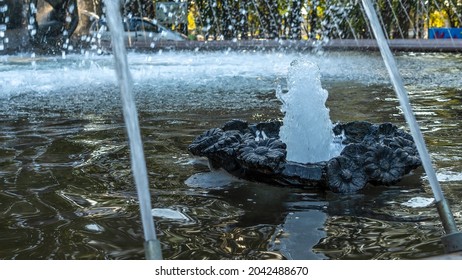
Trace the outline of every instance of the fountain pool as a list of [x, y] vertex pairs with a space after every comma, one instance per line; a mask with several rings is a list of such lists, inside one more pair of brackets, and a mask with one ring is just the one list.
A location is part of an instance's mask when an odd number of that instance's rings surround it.
[[[187, 146], [200, 133], [234, 118], [257, 122], [282, 117], [275, 89], [287, 90], [286, 77], [291, 61], [304, 57], [320, 67], [322, 85], [330, 93], [327, 103], [332, 121], [367, 120], [373, 122], [392, 122], [403, 128], [406, 124], [379, 53], [344, 52], [319, 54], [271, 52], [164, 52], [152, 54], [129, 54], [128, 58], [133, 77], [151, 189], [158, 236], [162, 244], [164, 259], [411, 259], [428, 257], [444, 253], [440, 240], [443, 231], [435, 207], [431, 203], [432, 194], [421, 168], [396, 185], [368, 187], [358, 194], [342, 195], [299, 188], [286, 188], [239, 180], [218, 172], [211, 173], [207, 166], [187, 153]], [[143, 240], [135, 188], [130, 172], [130, 159], [118, 89], [115, 81], [112, 56], [69, 55], [65, 58], [24, 54], [0, 57], [0, 140], [0, 212], [4, 222], [0, 227], [0, 259], [138, 259], [144, 257]], [[459, 74], [462, 69], [462, 55], [403, 53], [396, 57], [441, 184], [459, 225], [462, 206], [458, 198], [462, 195], [461, 145], [462, 85]]]

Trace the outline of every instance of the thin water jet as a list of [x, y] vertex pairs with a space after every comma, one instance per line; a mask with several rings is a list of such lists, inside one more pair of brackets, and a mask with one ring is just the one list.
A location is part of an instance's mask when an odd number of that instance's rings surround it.
[[363, 5], [370, 22], [372, 28], [378, 44], [385, 64], [392, 82], [392, 84], [397, 95], [406, 120], [409, 126], [424, 168], [434, 196], [437, 207], [446, 235], [442, 237], [442, 240], [446, 253], [462, 251], [462, 232], [459, 232], [449, 205], [445, 198], [433, 167], [431, 161], [422, 133], [414, 115], [410, 103], [409, 98], [395, 61], [384, 35], [372, 3], [368, 0], [362, 0]]
[[137, 191], [145, 240], [146, 259], [162, 259], [160, 243], [156, 236], [153, 217], [151, 211], [151, 203], [147, 171], [137, 112], [132, 89], [133, 83], [128, 66], [127, 56], [124, 43], [122, 20], [120, 13], [120, 2], [116, 1], [106, 0], [107, 15], [108, 25], [110, 26], [117, 79], [120, 85], [123, 108], [123, 113], [127, 130], [130, 149], [130, 155], [133, 175]]

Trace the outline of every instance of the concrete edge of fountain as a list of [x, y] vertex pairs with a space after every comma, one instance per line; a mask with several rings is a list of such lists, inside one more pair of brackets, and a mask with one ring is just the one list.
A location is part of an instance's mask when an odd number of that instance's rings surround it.
[[[339, 51], [378, 51], [379, 49], [376, 41], [372, 39], [332, 39], [325, 43], [315, 40], [243, 40], [203, 41], [161, 41], [153, 42], [144, 40], [132, 42], [127, 49], [138, 51], [179, 50], [177, 51], [216, 51], [231, 50], [235, 51], [248, 50], [267, 50], [304, 51], [312, 51], [317, 49]], [[436, 40], [418, 39], [396, 39], [389, 40], [390, 48], [394, 51], [425, 52], [462, 52], [462, 40], [447, 40], [440, 39]]]
[[[314, 40], [254, 40], [240, 40], [202, 41], [159, 41], [143, 40], [131, 42], [127, 47], [128, 51], [145, 52], [154, 52], [162, 50], [181, 51], [274, 51], [282, 50], [286, 51], [307, 52], [321, 49], [327, 51], [379, 51], [378, 46], [375, 40], [369, 39], [332, 39], [324, 43]], [[462, 40], [438, 39], [394, 39], [388, 41], [391, 49], [394, 51], [415, 52], [437, 52], [458, 53], [462, 52]], [[27, 44], [27, 40], [22, 39], [27, 32], [13, 32], [16, 30], [7, 30], [9, 41], [4, 50], [0, 51], [0, 54], [14, 54], [20, 52], [34, 51], [38, 52], [45, 51], [41, 48], [35, 48]], [[70, 42], [73, 47], [73, 51], [65, 50], [70, 53], [79, 53], [85, 50], [91, 50], [91, 46], [81, 37], [78, 38], [74, 37]], [[98, 48], [111, 52], [111, 47], [110, 42], [101, 42]], [[52, 48], [52, 54], [61, 52], [56, 48]]]

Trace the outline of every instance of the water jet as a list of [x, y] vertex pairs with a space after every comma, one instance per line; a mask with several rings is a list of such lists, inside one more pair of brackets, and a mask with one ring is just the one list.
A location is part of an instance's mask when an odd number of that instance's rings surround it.
[[274, 121], [252, 124], [242, 120], [232, 120], [221, 127], [208, 130], [195, 139], [188, 149], [193, 155], [208, 157], [211, 168], [222, 168], [238, 177], [258, 181], [288, 186], [319, 187], [342, 193], [353, 193], [362, 189], [369, 183], [374, 184], [391, 185], [396, 183], [404, 176], [421, 165], [416, 149], [411, 136], [391, 123], [375, 124], [364, 121], [332, 124], [326, 104], [328, 93], [321, 87], [319, 68], [314, 64], [303, 59], [293, 61], [288, 72], [288, 90], [285, 94], [279, 89], [277, 95], [282, 104], [281, 110], [284, 114], [282, 121]]
[[[378, 54], [371, 52], [324, 52], [323, 56], [311, 53], [310, 41], [296, 41], [297, 51], [282, 49], [290, 43], [261, 40], [259, 44], [272, 51], [253, 51], [259, 47], [254, 41], [222, 42], [242, 47], [226, 51], [218, 50], [221, 42], [207, 42], [210, 52], [201, 52], [204, 42], [193, 42], [191, 51], [167, 51], [161, 43], [143, 53], [128, 53], [128, 62], [133, 80], [149, 180], [156, 209], [174, 209], [188, 217], [188, 221], [156, 215], [156, 224], [165, 259], [414, 259], [435, 256], [444, 250], [440, 242], [441, 228], [432, 203], [418, 204], [413, 202], [417, 197], [429, 202], [429, 188], [419, 167], [394, 184], [392, 175], [407, 171], [406, 164], [393, 165], [379, 159], [394, 157], [392, 150], [408, 144], [407, 133], [396, 141], [390, 141], [383, 135], [383, 145], [369, 155], [363, 141], [379, 138], [378, 131], [400, 135], [406, 125], [385, 71], [378, 67], [383, 62]], [[131, 176], [130, 155], [112, 55], [98, 55], [89, 49], [84, 54], [70, 52], [64, 57], [58, 52], [45, 56], [41, 53], [10, 53], [0, 57], [0, 166], [0, 212], [4, 218], [0, 231], [2, 235], [0, 258], [5, 259], [139, 259], [146, 258], [137, 195]], [[350, 143], [341, 144], [342, 148], [330, 165], [338, 185], [346, 181], [364, 182], [364, 177], [375, 176], [365, 188], [342, 194], [326, 191], [326, 186], [282, 187], [226, 176], [221, 172], [210, 173], [208, 167], [187, 152], [188, 145], [198, 135], [212, 127], [222, 129], [228, 137], [210, 149], [230, 151], [221, 147], [238, 139], [251, 140], [231, 131], [243, 129], [262, 144], [251, 141], [239, 155], [238, 163], [248, 169], [256, 168], [266, 176], [275, 170], [285, 174], [282, 183], [288, 186], [315, 178], [327, 178], [328, 158], [321, 167], [305, 163], [278, 164], [264, 159], [269, 152], [272, 159], [280, 159], [285, 153], [273, 133], [278, 126], [267, 120], [284, 120], [276, 94], [288, 94], [287, 74], [290, 63], [303, 58], [318, 64], [323, 86], [329, 93], [328, 105], [333, 134], [346, 141], [341, 131], [349, 132]], [[397, 60], [435, 164], [438, 178], [452, 207], [460, 211], [460, 107], [460, 81], [454, 73], [462, 71], [460, 53], [397, 53]], [[363, 161], [362, 172], [356, 173], [342, 167], [353, 159]], [[234, 119], [244, 119], [234, 128], [226, 122]], [[424, 45], [437, 49], [439, 44], [426, 40]], [[367, 49], [376, 50], [376, 44], [367, 41]], [[414, 161], [401, 152], [394, 155]], [[300, 178], [301, 170], [312, 171]], [[406, 42], [393, 40], [395, 46]], [[375, 171], [389, 169], [391, 174]], [[345, 39], [342, 44], [356, 44]], [[280, 84], [281, 91], [274, 90]]]
[[446, 235], [441, 238], [446, 253], [458, 252], [462, 251], [462, 232], [458, 231], [456, 223], [447, 201], [444, 196], [431, 162], [430, 156], [426, 147], [422, 133], [413, 113], [407, 93], [397, 67], [393, 56], [390, 50], [378, 20], [377, 15], [370, 0], [362, 0], [363, 5], [370, 22], [377, 41], [385, 64], [391, 79], [393, 86], [398, 97], [407, 122], [408, 123], [419, 154], [422, 159], [422, 164], [426, 172], [436, 201], [437, 209], [445, 231]]

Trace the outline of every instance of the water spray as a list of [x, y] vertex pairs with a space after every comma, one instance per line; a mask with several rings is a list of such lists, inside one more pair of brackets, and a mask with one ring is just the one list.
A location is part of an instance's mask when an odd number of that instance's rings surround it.
[[435, 171], [432, 166], [431, 161], [422, 133], [411, 108], [409, 98], [395, 61], [380, 24], [374, 7], [370, 0], [362, 0], [363, 5], [371, 26], [388, 72], [390, 76], [394, 89], [397, 95], [406, 120], [408, 124], [422, 162], [422, 164], [427, 175], [435, 200], [437, 209], [446, 235], [441, 238], [444, 248], [446, 253], [450, 253], [462, 251], [462, 232], [459, 232], [449, 205], [444, 196], [441, 188], [437, 179]]
[[151, 204], [147, 171], [140, 131], [137, 112], [132, 92], [132, 86], [133, 84], [129, 69], [123, 35], [123, 31], [122, 18], [120, 13], [121, 1], [108, 0], [104, 0], [107, 11], [107, 19], [109, 27], [111, 31], [113, 53], [115, 60], [115, 67], [117, 78], [120, 87], [123, 106], [123, 112], [129, 140], [132, 170], [137, 190], [141, 216], [145, 240], [145, 253], [146, 259], [154, 260], [158, 260], [162, 259], [161, 248], [160, 243], [156, 236], [154, 221], [151, 212]]

